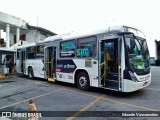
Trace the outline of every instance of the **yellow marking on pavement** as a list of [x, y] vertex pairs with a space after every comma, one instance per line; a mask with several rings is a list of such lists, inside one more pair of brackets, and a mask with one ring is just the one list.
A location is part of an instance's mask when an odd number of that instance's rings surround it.
[[[131, 107], [139, 108], [151, 111], [160, 111], [160, 110], [153, 109], [142, 106], [132, 104], [128, 103], [115, 100], [109, 98], [103, 97], [101, 99], [112, 102], [126, 105], [127, 106], [133, 106]], [[81, 94], [92, 97], [98, 97], [96, 95], [92, 95], [87, 93], [81, 92], [76, 91], [68, 89], [67, 87], [66, 90], [77, 94]]]
[[27, 101], [29, 101], [29, 99], [32, 99], [30, 98], [35, 99], [45, 96], [46, 96], [53, 93], [63, 90], [64, 89], [60, 89], [58, 90], [57, 90], [49, 92], [46, 93], [38, 96], [29, 98], [18, 102], [16, 102], [12, 104], [1, 107], [0, 106], [0, 110], [6, 108], [13, 106], [18, 104], [23, 103]]
[[70, 89], [66, 88], [66, 90], [74, 93], [81, 94], [92, 97], [96, 97], [98, 96], [94, 95], [82, 92], [75, 91]]
[[72, 115], [70, 116], [72, 117], [68, 117], [67, 120], [73, 120], [76, 116], [80, 115], [83, 111], [87, 110], [88, 108], [92, 106], [102, 98], [105, 96], [103, 94], [102, 96], [96, 97], [96, 99], [92, 102], [88, 104], [88, 105], [84, 107], [79, 111]]
[[[121, 104], [128, 106], [135, 107], [136, 108], [140, 108], [145, 110], [154, 111], [160, 111], [160, 110], [153, 109], [142, 106], [132, 104], [128, 103], [115, 100], [109, 98], [103, 97], [99, 98], [106, 101], [108, 101]], [[80, 94], [92, 97], [96, 97], [98, 96], [94, 95], [82, 92], [75, 91], [68, 88], [63, 88], [67, 91], [69, 91], [73, 93]], [[49, 86], [52, 87], [54, 86]]]
[[[156, 111], [160, 111], [160, 110], [153, 109], [142, 106], [132, 104], [128, 103], [115, 100], [108, 98], [105, 97], [101, 97], [100, 99], [108, 101], [115, 103], [123, 104], [124, 105], [133, 107], [138, 108], [145, 109], [143, 110]], [[68, 91], [76, 93], [81, 94], [88, 96], [97, 97], [97, 96], [85, 93], [78, 92], [74, 92], [76, 91], [65, 89]]]
[[118, 100], [113, 100], [109, 98], [104, 97], [102, 98], [101, 99], [112, 102], [122, 104], [127, 106], [136, 107], [134, 108], [139, 108], [150, 111], [160, 111], [158, 110], [149, 108], [142, 106], [132, 104], [124, 102], [116, 101]]
[[[99, 101], [99, 99], [112, 102], [115, 103], [123, 104], [124, 105], [133, 107], [138, 108], [145, 109], [143, 110], [156, 111], [160, 111], [160, 110], [153, 109], [142, 106], [132, 104], [124, 102], [119, 101], [104, 97], [97, 97], [96, 95], [92, 95], [87, 93], [75, 91], [67, 88], [65, 87], [66, 88], [60, 87], [59, 89], [63, 90], [64, 89], [71, 92], [78, 94], [81, 94], [92, 97], [96, 97], [97, 98], [96, 101], [98, 99]], [[22, 103], [29, 100], [30, 98], [16, 103], [14, 103], [10, 105], [2, 107], [0, 109], [2, 109], [15, 105]], [[33, 97], [33, 99], [48, 95], [49, 94], [53, 93], [57, 91], [60, 91], [58, 90], [50, 92], [49, 93], [43, 94], [39, 96]], [[47, 85], [45, 86], [54, 87], [59, 87], [57, 86], [51, 86]], [[33, 83], [33, 81], [28, 81], [31, 82]], [[36, 83], [35, 81], [34, 83]], [[157, 90], [159, 90], [158, 88]]]

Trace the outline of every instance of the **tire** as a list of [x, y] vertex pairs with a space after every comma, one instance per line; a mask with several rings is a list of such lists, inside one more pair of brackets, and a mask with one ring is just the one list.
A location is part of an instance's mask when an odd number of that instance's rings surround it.
[[84, 72], [80, 72], [77, 76], [77, 79], [76, 77], [77, 81], [76, 80], [77, 83], [78, 88], [85, 91], [89, 90], [90, 86], [90, 82], [89, 79], [88, 74]]
[[33, 79], [34, 77], [33, 69], [30, 67], [28, 70], [28, 75], [29, 79]]

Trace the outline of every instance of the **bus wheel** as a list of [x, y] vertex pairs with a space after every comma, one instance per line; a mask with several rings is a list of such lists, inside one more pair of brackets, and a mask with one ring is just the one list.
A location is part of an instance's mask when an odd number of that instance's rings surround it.
[[28, 75], [29, 79], [33, 79], [34, 77], [33, 69], [30, 67], [28, 71]]
[[87, 74], [88, 73], [82, 72], [80, 72], [77, 76], [77, 85], [79, 89], [87, 91], [85, 90], [89, 90], [90, 86], [89, 78]]

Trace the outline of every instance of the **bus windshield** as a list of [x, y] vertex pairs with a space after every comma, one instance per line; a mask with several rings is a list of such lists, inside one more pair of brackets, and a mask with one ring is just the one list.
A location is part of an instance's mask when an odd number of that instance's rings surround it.
[[126, 34], [125, 36], [125, 40], [128, 52], [129, 62], [129, 63], [131, 67], [131, 68], [136, 69], [145, 69], [149, 67], [150, 66], [149, 61], [149, 52], [147, 44], [145, 39], [144, 39], [137, 37], [136, 37], [132, 34]]

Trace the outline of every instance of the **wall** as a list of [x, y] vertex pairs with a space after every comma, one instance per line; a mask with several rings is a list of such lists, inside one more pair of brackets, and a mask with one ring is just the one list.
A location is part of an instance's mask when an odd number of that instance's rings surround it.
[[30, 30], [26, 35], [26, 41], [30, 43], [36, 42], [39, 41], [43, 41], [45, 38], [46, 37], [39, 32], [40, 31], [34, 30]]
[[22, 28], [27, 29], [27, 25], [26, 27], [27, 22], [23, 20], [21, 20], [21, 19], [11, 15], [1, 12], [0, 13], [0, 21], [5, 23], [9, 23], [11, 25], [18, 26]]
[[39, 32], [38, 33], [38, 41], [44, 41], [45, 37], [45, 35], [44, 35]]
[[28, 43], [32, 43], [35, 42], [35, 30], [31, 30], [27, 32], [26, 35], [26, 40]]
[[14, 43], [14, 34], [10, 33], [10, 45], [11, 47]]

